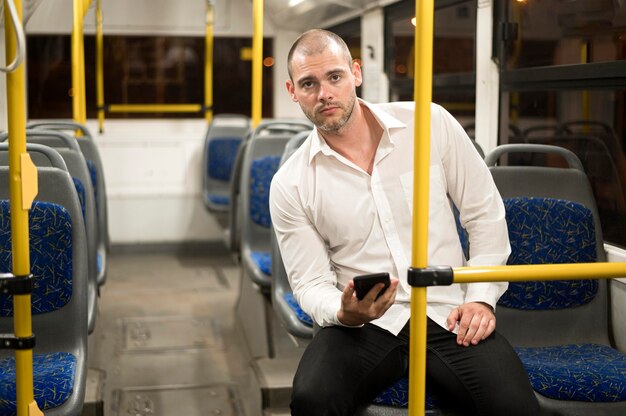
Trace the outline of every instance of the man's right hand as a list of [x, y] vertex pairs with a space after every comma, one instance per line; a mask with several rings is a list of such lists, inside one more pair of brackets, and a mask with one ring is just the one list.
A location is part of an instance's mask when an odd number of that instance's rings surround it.
[[397, 289], [399, 282], [398, 278], [391, 278], [390, 287], [377, 299], [378, 294], [384, 287], [384, 283], [379, 283], [372, 288], [361, 301], [356, 296], [353, 280], [350, 280], [344, 289], [342, 295], [342, 303], [341, 308], [336, 315], [341, 323], [348, 326], [358, 326], [379, 318], [391, 307], [395, 300]]

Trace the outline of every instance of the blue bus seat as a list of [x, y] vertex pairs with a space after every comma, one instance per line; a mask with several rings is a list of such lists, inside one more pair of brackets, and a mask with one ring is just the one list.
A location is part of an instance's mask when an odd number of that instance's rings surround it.
[[[272, 265], [271, 282], [272, 306], [279, 320], [289, 333], [296, 337], [300, 338], [309, 339], [313, 337], [313, 321], [300, 307], [295, 298], [292, 291], [284, 265], [274, 230], [272, 229], [270, 233], [271, 237], [271, 247]], [[281, 158], [280, 166], [297, 150], [310, 134], [309, 130], [294, 135], [287, 143]]]
[[[264, 137], [270, 135], [292, 135], [303, 130], [311, 130], [310, 122], [302, 120], [280, 119], [268, 119], [262, 121], [253, 131], [249, 132], [248, 138], [241, 144], [234, 162], [229, 198], [231, 203], [231, 209], [229, 210], [228, 247], [233, 257], [238, 259], [241, 255], [242, 225], [242, 220], [247, 211], [243, 209], [241, 196], [243, 183], [244, 178], [242, 174], [244, 167], [244, 161], [246, 157], [248, 144], [253, 138]], [[278, 154], [281, 154], [282, 150]]]
[[[85, 394], [87, 342], [87, 279], [88, 261], [86, 233], [77, 195], [71, 178], [60, 155], [51, 148], [30, 143], [27, 147], [30, 154], [38, 153], [49, 158], [51, 165], [38, 167], [39, 192], [29, 214], [31, 266], [35, 288], [32, 295], [32, 318], [33, 332], [36, 337], [36, 346], [33, 351], [35, 399], [46, 415], [56, 416], [81, 414]], [[0, 271], [10, 272], [11, 263], [9, 206], [8, 199], [8, 167], [1, 166], [0, 171], [0, 217]], [[15, 415], [15, 364], [12, 351], [0, 349], [0, 416]], [[0, 333], [13, 333], [12, 300], [7, 296], [0, 296]], [[6, 143], [0, 146], [6, 150]]]
[[249, 137], [245, 140], [239, 148], [234, 164], [233, 168], [230, 193], [231, 208], [229, 212], [229, 234], [228, 243], [229, 249], [235, 258], [239, 258], [241, 253], [241, 220], [244, 214], [240, 197], [241, 191], [243, 163], [247, 145], [250, 138], [264, 136], [271, 133], [280, 135], [285, 134], [294, 134], [299, 131], [306, 130], [311, 128], [309, 122], [298, 120], [268, 119], [262, 121], [254, 130], [249, 133]]
[[[60, 131], [37, 129], [27, 129], [26, 134], [28, 143], [40, 144], [55, 148], [63, 159], [75, 185], [84, 219], [87, 238], [89, 270], [88, 303], [88, 329], [91, 334], [95, 328], [97, 312], [98, 284], [97, 251], [97, 215], [95, 205], [95, 201], [91, 179], [85, 159], [77, 143], [76, 139]], [[6, 141], [7, 135], [0, 133], [0, 142]], [[37, 157], [33, 160], [36, 166], [42, 158]], [[5, 161], [0, 158], [0, 164], [6, 165]], [[43, 159], [44, 167], [46, 164], [45, 157]]]
[[242, 271], [241, 289], [236, 312], [242, 327], [251, 357], [274, 357], [274, 341], [271, 331], [272, 311], [269, 298], [271, 285], [271, 276], [267, 273], [272, 271], [270, 248], [271, 240], [269, 205], [269, 192], [271, 179], [277, 170], [284, 147], [295, 131], [310, 130], [309, 124], [301, 121], [289, 122], [277, 120], [273, 122], [266, 121], [260, 125], [246, 142], [241, 159], [241, 170], [239, 176], [239, 195], [233, 208], [240, 216], [237, 220], [241, 231], [240, 242], [240, 252]]
[[271, 221], [269, 211], [269, 192], [271, 180], [279, 167], [281, 155], [286, 144], [291, 136], [287, 134], [274, 134], [261, 137], [253, 137], [247, 145], [243, 163], [241, 191], [241, 197], [243, 217], [242, 216], [241, 256], [244, 275], [249, 276], [252, 281], [264, 289], [269, 290], [271, 282], [271, 238], [270, 229]]
[[247, 116], [231, 114], [222, 114], [214, 116], [209, 126], [206, 134], [203, 155], [203, 175], [202, 179], [203, 187], [203, 200], [206, 207], [209, 211], [218, 212], [228, 211], [230, 207], [230, 185], [238, 149], [249, 133], [251, 121]]
[[[501, 299], [497, 308], [498, 329], [516, 349], [528, 373], [541, 407], [550, 414], [596, 414], [611, 415], [626, 414], [626, 355], [612, 348], [608, 318], [608, 283], [605, 279], [579, 281], [556, 281], [513, 283]], [[498, 188], [505, 202], [512, 252], [508, 264], [560, 263], [606, 261], [599, 218], [593, 194], [581, 163], [573, 153], [563, 148], [544, 145], [510, 145], [497, 147], [486, 159]], [[501, 166], [496, 163], [503, 154], [518, 152], [558, 154], [566, 160], [568, 167], [515, 166]]]
[[103, 285], [106, 281], [107, 263], [107, 256], [109, 249], [108, 210], [106, 187], [103, 166], [98, 148], [87, 127], [71, 120], [40, 120], [27, 123], [28, 128], [40, 128], [54, 130], [59, 130], [69, 132], [73, 135], [77, 131], [81, 131], [82, 137], [77, 140], [79, 147], [85, 158], [91, 179], [97, 216], [97, 252], [96, 257], [97, 273], [97, 281], [99, 286]]

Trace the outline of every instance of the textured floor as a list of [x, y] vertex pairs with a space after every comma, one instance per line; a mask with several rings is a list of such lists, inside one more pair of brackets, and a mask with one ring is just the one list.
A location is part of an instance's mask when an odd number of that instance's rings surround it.
[[185, 250], [153, 250], [149, 249], [114, 251], [109, 258], [108, 280], [101, 291], [96, 330], [90, 337], [89, 367], [101, 370], [106, 374], [103, 388], [104, 412], [106, 416], [129, 415], [237, 415], [255, 416], [261, 414], [261, 395], [239, 332], [235, 327], [234, 308], [238, 293], [239, 268], [234, 265], [225, 250], [218, 248], [192, 248]]

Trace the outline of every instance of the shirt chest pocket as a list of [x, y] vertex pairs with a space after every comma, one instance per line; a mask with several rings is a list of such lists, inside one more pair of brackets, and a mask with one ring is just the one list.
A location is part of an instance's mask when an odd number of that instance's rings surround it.
[[[432, 165], [429, 172], [430, 176], [429, 206], [430, 216], [432, 218], [433, 213], [447, 206], [448, 203], [446, 187], [438, 166]], [[413, 172], [408, 172], [400, 175], [401, 188], [402, 187], [404, 198], [410, 212], [413, 208], [413, 197], [414, 193], [413, 178]]]

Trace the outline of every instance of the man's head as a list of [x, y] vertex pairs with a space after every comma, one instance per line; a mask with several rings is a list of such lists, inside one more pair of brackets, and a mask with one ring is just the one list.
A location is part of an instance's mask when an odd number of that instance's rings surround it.
[[352, 60], [348, 47], [342, 39], [334, 33], [319, 29], [313, 29], [302, 34], [294, 43], [288, 54], [288, 69], [290, 78], [286, 83], [287, 89], [294, 102], [298, 102], [306, 116], [321, 130], [325, 132], [339, 132], [341, 128], [345, 126], [352, 114], [356, 100], [356, 87], [360, 85], [362, 81], [360, 66]]

